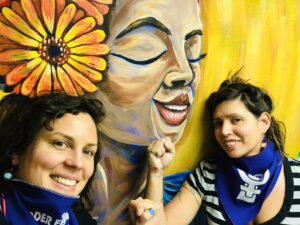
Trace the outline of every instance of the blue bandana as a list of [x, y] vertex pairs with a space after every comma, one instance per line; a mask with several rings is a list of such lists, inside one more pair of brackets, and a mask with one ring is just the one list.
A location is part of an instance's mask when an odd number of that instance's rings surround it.
[[257, 155], [235, 159], [230, 158], [224, 153], [220, 154], [218, 162], [218, 166], [216, 176], [216, 191], [223, 207], [232, 224], [237, 225], [246, 225], [256, 217], [259, 212], [264, 201], [271, 192], [277, 181], [282, 168], [282, 157], [279, 151], [275, 149], [274, 144], [270, 141], [265, 149], [263, 150]]
[[71, 208], [71, 207], [78, 199], [78, 197], [71, 197], [62, 195], [22, 181], [14, 179], [10, 182], [11, 184], [9, 192], [5, 195], [6, 207], [6, 213], [5, 217], [9, 225], [18, 225], [22, 224], [31, 225], [78, 225], [77, 220]]

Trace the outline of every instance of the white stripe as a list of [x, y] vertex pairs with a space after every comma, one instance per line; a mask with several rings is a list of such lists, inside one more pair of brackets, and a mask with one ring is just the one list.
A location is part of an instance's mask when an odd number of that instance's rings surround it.
[[292, 173], [300, 173], [300, 166], [291, 166]]
[[291, 209], [290, 207], [290, 212], [300, 212], [300, 205], [298, 204], [296, 205], [292, 205]]
[[293, 199], [300, 199], [300, 191], [294, 191], [293, 195]]
[[220, 225], [214, 222], [208, 218], [208, 225]]
[[299, 219], [299, 218], [286, 217], [281, 223], [281, 224], [288, 225], [299, 225], [300, 224]]
[[300, 178], [293, 178], [294, 184], [294, 185], [299, 186], [300, 186]]
[[224, 217], [223, 217], [221, 212], [212, 208], [208, 206], [206, 206], [206, 210], [208, 214], [209, 213], [210, 215], [223, 221], [225, 221]]
[[213, 203], [213, 204], [218, 206], [219, 204], [219, 199], [216, 197], [209, 195], [210, 196], [206, 196], [206, 201], [212, 203]]

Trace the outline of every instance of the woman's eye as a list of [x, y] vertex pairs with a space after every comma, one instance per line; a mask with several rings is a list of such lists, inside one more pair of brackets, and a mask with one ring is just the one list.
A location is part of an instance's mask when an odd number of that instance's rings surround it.
[[95, 151], [91, 149], [84, 149], [83, 152], [85, 155], [93, 157], [95, 156]]
[[222, 124], [222, 122], [220, 121], [213, 121], [213, 124], [215, 128], [217, 128], [221, 126]]
[[237, 123], [241, 121], [243, 119], [239, 118], [234, 118], [233, 121], [235, 123]]
[[53, 144], [56, 148], [63, 149], [67, 149], [69, 146], [67, 142], [61, 140], [57, 140], [53, 142]]

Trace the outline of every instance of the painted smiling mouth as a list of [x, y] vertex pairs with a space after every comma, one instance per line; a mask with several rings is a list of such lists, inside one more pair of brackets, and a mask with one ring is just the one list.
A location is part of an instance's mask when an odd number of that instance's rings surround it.
[[182, 123], [186, 118], [188, 114], [190, 107], [190, 102], [187, 94], [181, 94], [174, 99], [168, 102], [161, 102], [156, 100], [154, 101], [157, 108], [161, 116], [166, 123], [170, 125], [178, 125]]

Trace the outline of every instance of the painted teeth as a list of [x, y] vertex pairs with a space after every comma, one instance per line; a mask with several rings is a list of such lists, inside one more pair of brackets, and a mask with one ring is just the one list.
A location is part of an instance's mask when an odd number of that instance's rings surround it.
[[66, 178], [58, 177], [52, 177], [53, 180], [64, 185], [69, 186], [73, 186], [77, 183], [76, 182], [75, 180], [71, 180]]
[[188, 106], [186, 105], [165, 105], [165, 107], [171, 110], [182, 111], [188, 108]]

